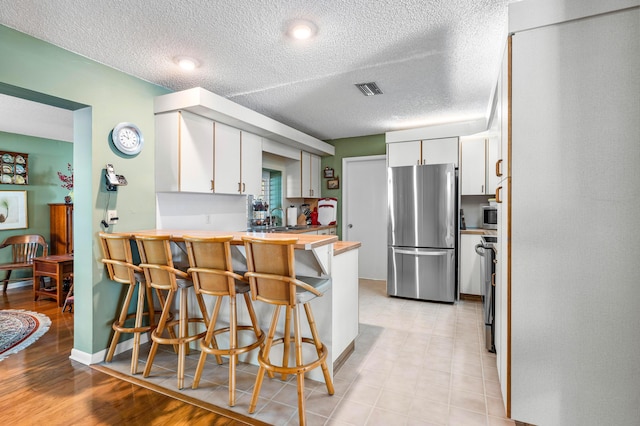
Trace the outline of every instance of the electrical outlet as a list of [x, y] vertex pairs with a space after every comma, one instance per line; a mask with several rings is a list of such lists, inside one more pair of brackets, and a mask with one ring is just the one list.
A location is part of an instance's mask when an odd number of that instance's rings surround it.
[[115, 210], [107, 210], [107, 223], [110, 225], [116, 224], [117, 223], [119, 218], [118, 219], [117, 211]]

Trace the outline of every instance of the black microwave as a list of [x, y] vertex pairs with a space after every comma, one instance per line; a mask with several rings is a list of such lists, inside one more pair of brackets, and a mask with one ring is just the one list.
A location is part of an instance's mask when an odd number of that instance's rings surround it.
[[483, 225], [482, 225], [484, 229], [497, 229], [498, 214], [496, 206], [482, 206]]

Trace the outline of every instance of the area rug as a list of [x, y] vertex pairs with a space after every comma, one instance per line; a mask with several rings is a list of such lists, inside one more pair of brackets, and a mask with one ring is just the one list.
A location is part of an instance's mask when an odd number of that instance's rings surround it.
[[51, 320], [46, 315], [38, 313], [21, 310], [0, 310], [0, 361], [10, 355], [18, 352], [32, 344], [40, 337], [47, 332], [51, 324]]

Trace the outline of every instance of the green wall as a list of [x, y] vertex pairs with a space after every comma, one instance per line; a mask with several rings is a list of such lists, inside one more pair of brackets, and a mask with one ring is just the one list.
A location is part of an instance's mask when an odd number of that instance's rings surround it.
[[[97, 236], [106, 209], [118, 209], [119, 224], [110, 227], [109, 231], [125, 231], [155, 227], [154, 148], [154, 125], [153, 102], [156, 96], [168, 93], [167, 89], [146, 82], [0, 25], [0, 89], [7, 93], [6, 86], [13, 86], [10, 94], [33, 99], [33, 92], [44, 95], [44, 99], [58, 98], [52, 104], [74, 110], [74, 129], [73, 160], [75, 171], [74, 204], [74, 248], [75, 314], [74, 351], [77, 356], [96, 353], [107, 347], [121, 287], [105, 277]], [[135, 157], [126, 158], [116, 153], [108, 143], [109, 132], [118, 123], [125, 121], [133, 122], [143, 131], [145, 139], [145, 150]], [[107, 193], [104, 188], [103, 171], [106, 163], [112, 163], [117, 173], [126, 176], [129, 183], [114, 193]], [[81, 103], [85, 108], [73, 106]]]
[[[343, 158], [375, 155], [386, 155], [385, 134], [379, 135], [374, 135], [340, 139], [325, 141], [335, 147], [335, 155], [332, 157], [322, 157], [321, 168], [329, 167], [334, 169], [334, 176], [342, 177], [342, 162]], [[338, 224], [338, 235], [342, 237], [342, 186], [343, 182], [340, 179], [340, 189], [327, 190], [326, 179], [323, 179], [322, 188], [322, 196], [337, 198], [338, 202], [337, 220]]]
[[[48, 203], [62, 203], [68, 191], [60, 186], [60, 182], [57, 176], [57, 170], [67, 174], [67, 163], [73, 163], [73, 144], [66, 142], [4, 132], [0, 132], [0, 151], [20, 152], [28, 154], [29, 178], [29, 185], [18, 185], [0, 184], [0, 191], [27, 191], [27, 229], [0, 230], [0, 242], [10, 236], [28, 234], [40, 234], [49, 244], [49, 212]], [[11, 258], [11, 250], [7, 248], [0, 251], [0, 263], [9, 262]], [[27, 271], [17, 271], [12, 273], [12, 277], [23, 277], [32, 275]]]

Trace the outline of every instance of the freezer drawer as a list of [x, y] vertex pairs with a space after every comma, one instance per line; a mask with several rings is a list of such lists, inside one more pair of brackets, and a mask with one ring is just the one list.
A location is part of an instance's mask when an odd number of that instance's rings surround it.
[[388, 247], [388, 268], [387, 291], [388, 295], [425, 300], [448, 302], [454, 302], [456, 293], [455, 254], [455, 249], [432, 249], [397, 247]]

